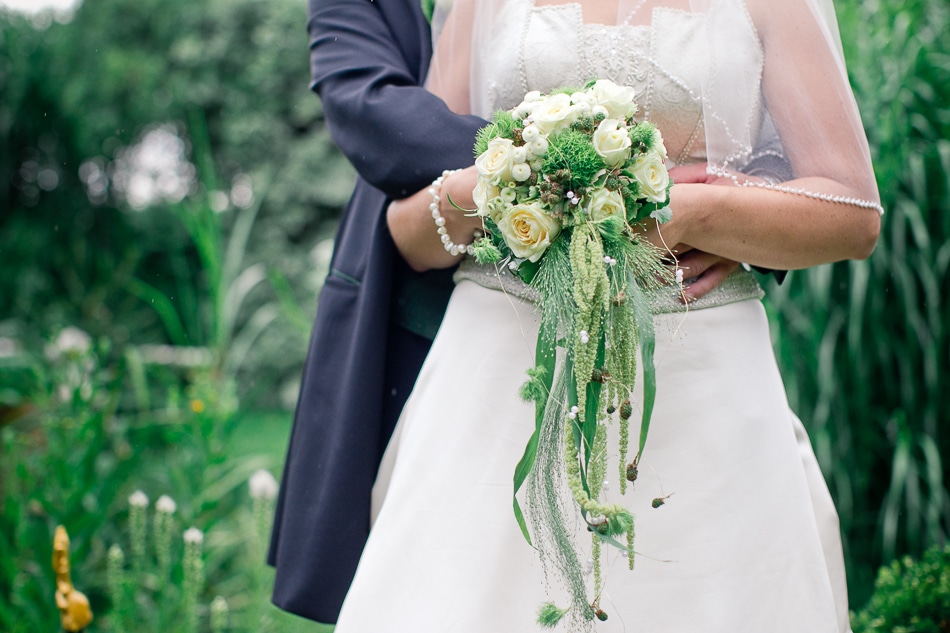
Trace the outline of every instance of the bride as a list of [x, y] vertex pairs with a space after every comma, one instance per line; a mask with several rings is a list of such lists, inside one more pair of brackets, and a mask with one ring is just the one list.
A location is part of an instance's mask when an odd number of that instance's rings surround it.
[[[603, 77], [635, 89], [641, 115], [662, 130], [673, 180], [671, 222], [647, 228], [648, 238], [679, 256], [696, 249], [748, 264], [782, 270], [869, 256], [878, 237], [881, 210], [864, 132], [847, 81], [830, 0], [455, 0], [453, 7], [438, 7], [433, 24], [438, 38], [428, 87], [455, 111], [489, 118], [493, 110], [512, 108], [531, 90], [547, 91]], [[701, 299], [681, 301], [674, 288], [655, 296], [657, 400], [636, 486], [621, 498], [614, 485], [608, 493], [636, 516], [636, 567], [628, 571], [626, 555], [605, 551], [599, 606], [608, 619], [596, 624], [580, 613], [568, 614], [567, 626], [600, 631], [810, 633], [850, 630], [837, 516], [801, 424], [790, 410], [772, 352], [761, 292], [752, 274], [741, 268]], [[533, 365], [539, 319], [528, 289], [510, 274], [462, 261], [448, 311], [387, 450], [374, 490], [374, 525], [337, 625], [338, 633], [426, 631], [531, 631], [537, 627], [537, 607], [544, 602], [566, 603], [567, 587], [523, 537], [511, 510], [512, 473], [534, 428], [534, 408], [517, 397], [527, 368]], [[387, 218], [401, 255], [417, 270], [452, 266], [460, 258], [443, 248], [430, 214], [432, 188], [392, 204]], [[481, 221], [456, 211], [449, 200], [472, 209], [475, 167], [441, 178], [438, 203], [452, 242], [470, 244]], [[583, 560], [592, 547], [580, 518], [573, 543]]]

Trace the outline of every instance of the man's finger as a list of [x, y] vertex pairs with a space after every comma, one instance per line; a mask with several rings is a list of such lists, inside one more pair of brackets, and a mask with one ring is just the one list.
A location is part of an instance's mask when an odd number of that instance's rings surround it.
[[720, 258], [718, 262], [710, 266], [684, 289], [687, 301], [697, 300], [718, 286], [740, 265], [736, 262]]
[[682, 254], [678, 259], [679, 267], [684, 270], [684, 278], [688, 279], [700, 276], [711, 267], [718, 262], [723, 261], [721, 257], [702, 251], [694, 250], [690, 250]]

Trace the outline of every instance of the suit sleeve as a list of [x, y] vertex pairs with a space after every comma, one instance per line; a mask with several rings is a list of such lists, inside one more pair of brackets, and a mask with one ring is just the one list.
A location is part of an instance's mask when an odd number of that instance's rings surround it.
[[472, 149], [475, 133], [485, 122], [479, 118], [453, 114], [443, 102], [420, 86], [422, 79], [419, 75], [428, 60], [407, 61], [405, 50], [414, 45], [427, 56], [430, 49], [418, 38], [428, 38], [429, 34], [420, 10], [407, 2], [406, 7], [417, 9], [411, 14], [394, 16], [412, 25], [417, 36], [416, 42], [397, 41], [391, 22], [395, 4], [392, 0], [311, 0], [309, 25], [312, 79], [311, 87], [320, 95], [331, 136], [362, 177], [391, 198], [405, 197], [423, 188], [445, 169], [468, 166], [473, 162]]

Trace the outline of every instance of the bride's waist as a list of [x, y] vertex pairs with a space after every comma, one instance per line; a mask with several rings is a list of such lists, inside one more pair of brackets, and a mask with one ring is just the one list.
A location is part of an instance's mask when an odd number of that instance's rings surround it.
[[[752, 299], [761, 299], [764, 294], [755, 276], [750, 272], [740, 267], [726, 278], [721, 284], [703, 296], [689, 302], [688, 307], [682, 300], [682, 292], [678, 286], [673, 285], [649, 292], [650, 301], [656, 314], [681, 312], [720, 306]], [[502, 291], [528, 301], [536, 303], [539, 297], [536, 289], [525, 283], [519, 278], [492, 265], [479, 265], [471, 258], [465, 258], [454, 275], [456, 283], [463, 280], [471, 281], [485, 288]]]

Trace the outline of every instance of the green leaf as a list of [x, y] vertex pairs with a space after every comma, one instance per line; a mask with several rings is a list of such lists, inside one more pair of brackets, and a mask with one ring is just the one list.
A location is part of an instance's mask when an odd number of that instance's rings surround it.
[[[544, 418], [544, 414], [547, 402], [539, 399], [535, 401], [536, 411], [536, 426], [526, 446], [524, 453], [515, 470], [513, 482], [513, 510], [522, 533], [529, 544], [532, 542], [517, 496], [520, 489], [535, 463], [539, 434]], [[539, 331], [536, 349], [536, 367], [543, 370], [539, 372], [537, 378], [546, 392], [550, 393], [555, 368], [556, 352], [556, 333], [546, 320], [542, 320]]]
[[643, 391], [642, 416], [638, 450], [636, 461], [640, 459], [646, 443], [655, 402], [656, 390], [656, 374], [654, 361], [655, 341], [655, 333], [653, 325], [653, 317], [648, 300], [635, 281], [631, 278], [628, 283], [638, 331], [638, 335], [641, 354], [641, 367], [644, 387]]

